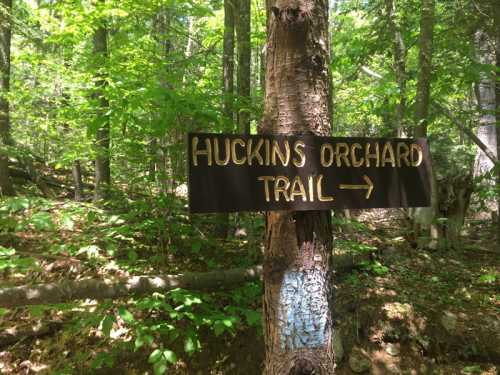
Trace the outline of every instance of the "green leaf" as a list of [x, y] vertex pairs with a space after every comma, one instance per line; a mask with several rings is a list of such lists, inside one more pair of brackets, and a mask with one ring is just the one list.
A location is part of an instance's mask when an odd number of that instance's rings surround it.
[[496, 282], [497, 276], [495, 273], [488, 273], [481, 275], [478, 279], [479, 283], [492, 284]]
[[153, 366], [153, 370], [155, 375], [161, 375], [165, 373], [167, 369], [167, 365], [165, 360], [161, 360], [163, 361], [156, 362]]
[[148, 363], [155, 363], [159, 361], [162, 357], [162, 351], [159, 349], [155, 349], [150, 355], [148, 359]]
[[259, 326], [261, 323], [262, 316], [262, 312], [248, 309], [248, 310], [243, 311], [248, 325], [251, 326]]
[[107, 336], [109, 336], [113, 325], [116, 321], [116, 319], [114, 315], [106, 315], [102, 321], [101, 324], [102, 329], [103, 333]]
[[16, 250], [11, 248], [6, 248], [2, 246], [0, 246], [0, 258], [5, 257], [3, 258], [8, 258], [16, 254]]
[[30, 220], [30, 223], [34, 226], [36, 230], [43, 231], [51, 231], [55, 229], [55, 226], [52, 220], [51, 215], [47, 212], [38, 212], [34, 214], [33, 214]]
[[163, 355], [167, 362], [172, 363], [170, 364], [174, 364], [177, 362], [177, 358], [175, 353], [173, 351], [169, 350], [165, 350], [163, 353]]
[[121, 318], [127, 323], [133, 323], [135, 320], [133, 314], [123, 307], [118, 308], [118, 312]]
[[198, 348], [199, 347], [199, 343], [198, 343], [195, 335], [191, 335], [193, 336], [188, 336], [184, 341], [184, 351], [190, 355], [194, 353]]

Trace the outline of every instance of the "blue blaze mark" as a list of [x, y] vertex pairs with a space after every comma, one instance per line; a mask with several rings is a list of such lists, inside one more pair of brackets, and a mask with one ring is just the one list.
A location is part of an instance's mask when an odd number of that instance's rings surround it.
[[325, 277], [324, 272], [317, 270], [302, 272], [293, 271], [285, 272], [280, 292], [279, 318], [280, 330], [280, 340], [282, 349], [286, 349], [313, 348], [323, 346], [326, 342], [327, 338], [325, 334], [327, 327], [328, 302], [325, 290], [323, 286]]

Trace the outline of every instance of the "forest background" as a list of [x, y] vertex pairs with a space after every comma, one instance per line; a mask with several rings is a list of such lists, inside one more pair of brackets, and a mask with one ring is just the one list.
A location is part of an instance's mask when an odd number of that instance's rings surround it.
[[[90, 373], [109, 370], [193, 373], [260, 373], [263, 353], [259, 279], [264, 221], [260, 214], [188, 215], [186, 196], [186, 132], [256, 133], [265, 101], [266, 23], [269, 13], [263, 0], [203, 1], [188, 0], [88, 1], [0, 0], [0, 283], [0, 372]], [[500, 90], [500, 3], [496, 1], [452, 0], [340, 0], [330, 2], [332, 135], [340, 136], [385, 137], [428, 137], [435, 171], [432, 209], [335, 213], [339, 310], [357, 324], [340, 323], [340, 368], [356, 372], [348, 359], [360, 355], [376, 368], [376, 347], [388, 354], [396, 343], [398, 354], [384, 356], [383, 369], [452, 366], [455, 373], [490, 371], [499, 362], [499, 338], [487, 332], [498, 332], [498, 254], [500, 234], [499, 204]], [[202, 282], [179, 280], [180, 290], [132, 290], [140, 296], [133, 297], [117, 288], [105, 289], [99, 279], [127, 280], [136, 275], [168, 275], [186, 272], [205, 273]], [[387, 304], [362, 297], [368, 289], [398, 279], [392, 287], [403, 300], [391, 299], [406, 329], [381, 327], [379, 316]], [[30, 299], [31, 286], [51, 282], [60, 288]], [[420, 307], [414, 287], [432, 285]], [[418, 347], [407, 362], [393, 360], [414, 344]], [[383, 332], [374, 345], [372, 328]], [[436, 322], [419, 329], [421, 318]], [[444, 307], [431, 312], [436, 297]], [[436, 261], [448, 265], [441, 270], [431, 268]], [[342, 298], [353, 293], [358, 297], [343, 304]], [[363, 312], [361, 300], [372, 308]], [[222, 269], [231, 271], [221, 279]], [[98, 284], [83, 284], [89, 278]], [[235, 348], [246, 348], [246, 356]]]

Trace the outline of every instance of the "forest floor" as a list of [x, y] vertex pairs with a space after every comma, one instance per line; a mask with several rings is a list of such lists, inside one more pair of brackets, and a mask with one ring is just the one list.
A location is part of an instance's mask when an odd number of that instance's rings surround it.
[[[486, 222], [468, 220], [461, 249], [434, 251], [416, 248], [408, 235], [407, 225], [397, 211], [369, 211], [354, 220], [335, 223], [341, 228], [335, 239], [336, 252], [363, 258], [348, 270], [337, 273], [334, 291], [334, 321], [343, 345], [337, 342], [338, 374], [366, 373], [379, 374], [498, 374], [500, 367], [500, 252]], [[211, 292], [174, 291], [168, 294], [107, 301], [84, 300], [64, 304], [0, 309], [0, 374], [144, 374], [148, 373], [187, 374], [261, 374], [264, 351], [260, 322], [261, 284], [248, 283], [238, 288]], [[0, 274], [2, 287], [72, 279], [119, 277], [140, 274], [170, 274], [188, 270], [198, 271], [248, 266], [261, 263], [263, 222], [259, 215], [243, 215], [235, 217], [241, 229], [230, 240], [222, 241], [213, 238], [213, 217], [189, 217], [182, 207], [171, 201], [128, 201], [101, 210], [90, 204], [48, 200], [16, 198], [2, 203], [0, 212]]]

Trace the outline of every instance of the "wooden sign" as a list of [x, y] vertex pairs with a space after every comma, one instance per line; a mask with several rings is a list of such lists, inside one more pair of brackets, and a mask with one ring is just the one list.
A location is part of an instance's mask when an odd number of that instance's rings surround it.
[[190, 211], [194, 213], [249, 211], [290, 210], [324, 210], [334, 208], [364, 208], [421, 207], [430, 205], [430, 180], [431, 170], [428, 146], [425, 139], [348, 138], [322, 137], [310, 135], [293, 136], [269, 135], [240, 135], [192, 133], [188, 135], [189, 203]]

